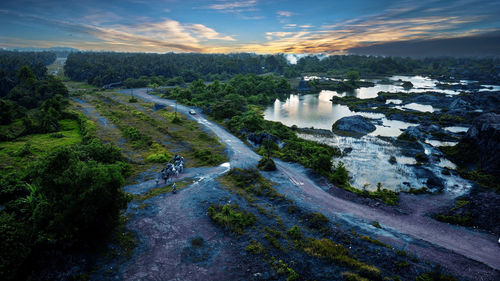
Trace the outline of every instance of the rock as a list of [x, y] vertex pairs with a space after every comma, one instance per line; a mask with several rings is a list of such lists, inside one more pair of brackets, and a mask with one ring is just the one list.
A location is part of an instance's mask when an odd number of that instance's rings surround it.
[[460, 141], [458, 145], [470, 155], [470, 162], [473, 163], [475, 162], [480, 164], [481, 169], [485, 172], [495, 175], [500, 175], [500, 114], [491, 113], [487, 113], [479, 116], [473, 123], [472, 127], [468, 130], [466, 135]]
[[444, 184], [442, 179], [436, 176], [433, 172], [426, 168], [420, 167], [415, 167], [415, 173], [418, 178], [422, 178], [426, 179], [426, 184], [428, 188], [441, 190], [444, 188]]
[[344, 117], [338, 120], [333, 124], [332, 129], [335, 132], [346, 133], [350, 133], [362, 135], [368, 134], [376, 129], [375, 125], [372, 124], [369, 120], [364, 117], [359, 115]]
[[269, 134], [265, 132], [263, 132], [258, 134], [254, 133], [249, 133], [247, 137], [249, 141], [251, 141], [254, 145], [258, 146], [262, 145], [264, 141], [268, 138], [272, 141], [278, 144], [280, 143], [280, 139], [277, 137], [273, 135]]
[[449, 109], [452, 110], [466, 110], [469, 106], [469, 104], [467, 102], [460, 98], [457, 98], [450, 104]]
[[404, 132], [409, 138], [417, 140], [421, 140], [425, 138], [425, 136], [423, 132], [417, 127], [419, 126], [411, 126], [404, 130]]

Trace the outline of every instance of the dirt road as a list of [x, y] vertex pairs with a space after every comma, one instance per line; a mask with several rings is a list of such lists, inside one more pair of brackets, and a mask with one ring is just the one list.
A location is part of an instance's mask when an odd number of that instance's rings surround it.
[[[500, 270], [500, 248], [497, 244], [498, 237], [460, 227], [438, 222], [424, 215], [426, 208], [433, 208], [433, 199], [431, 195], [415, 196], [406, 196], [403, 202], [407, 207], [420, 206], [418, 211], [405, 214], [357, 203], [337, 197], [326, 191], [330, 188], [320, 184], [307, 175], [307, 170], [298, 165], [287, 163], [277, 160], [278, 173], [264, 173], [264, 175], [278, 184], [277, 188], [279, 192], [312, 210], [319, 211], [329, 217], [340, 218], [350, 223], [369, 226], [371, 221], [378, 221], [384, 228], [377, 233], [392, 239], [396, 237], [399, 242], [403, 241], [409, 249], [418, 249], [424, 242], [438, 247], [427, 247], [419, 252], [429, 258], [433, 258], [447, 266], [453, 267], [454, 260], [448, 261], [439, 259], [451, 256], [457, 255], [485, 264], [494, 269]], [[177, 111], [197, 121], [207, 129], [211, 131], [227, 146], [231, 167], [254, 167], [260, 157], [240, 140], [219, 125], [207, 120], [200, 112], [194, 115], [189, 114], [190, 108], [177, 104]], [[145, 93], [145, 89], [133, 89], [134, 96], [147, 101], [170, 106], [174, 106], [176, 102]], [[475, 276], [476, 272], [471, 271], [464, 275]], [[122, 93], [129, 94], [129, 90], [123, 90]], [[455, 267], [455, 271], [461, 269]], [[468, 269], [464, 268], [464, 273]]]

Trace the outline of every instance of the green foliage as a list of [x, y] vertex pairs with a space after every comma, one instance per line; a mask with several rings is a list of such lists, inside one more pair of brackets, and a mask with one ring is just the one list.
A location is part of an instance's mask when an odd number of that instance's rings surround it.
[[362, 240], [367, 241], [376, 245], [382, 246], [387, 248], [392, 249], [392, 247], [376, 239], [372, 238], [368, 236], [362, 236], [361, 238]]
[[328, 225], [330, 221], [327, 217], [320, 213], [310, 213], [304, 217], [305, 222], [308, 227], [312, 229], [318, 230], [322, 230], [327, 229]]
[[268, 171], [274, 171], [276, 170], [276, 166], [273, 159], [272, 158], [262, 157], [259, 161], [257, 167], [259, 170]]
[[198, 164], [202, 166], [211, 166], [216, 165], [224, 161], [224, 156], [221, 155], [217, 153], [212, 152], [212, 150], [208, 149], [194, 149], [194, 151], [193, 156], [198, 160]]
[[345, 279], [343, 280], [350, 281], [369, 281], [369, 280], [363, 277], [362, 277], [355, 273], [349, 272], [344, 272], [340, 275]]
[[430, 192], [427, 187], [423, 186], [425, 187], [417, 188], [413, 188], [412, 186], [409, 190], [403, 191], [406, 193], [418, 195], [421, 194], [425, 194], [430, 193]]
[[264, 247], [261, 243], [256, 241], [257, 240], [251, 240], [249, 245], [246, 246], [246, 251], [253, 254], [262, 254], [266, 251]]
[[301, 231], [299, 226], [293, 225], [288, 231], [287, 229], [287, 234], [294, 240], [301, 240], [303, 237], [303, 235]]
[[339, 161], [335, 167], [334, 169], [334, 173], [330, 176], [330, 181], [337, 185], [341, 187], [349, 186], [349, 182], [350, 178], [347, 170], [343, 162]]
[[221, 205], [215, 204], [211, 204], [208, 209], [207, 212], [208, 215], [214, 222], [228, 230], [236, 234], [243, 234], [246, 228], [254, 225], [257, 221], [256, 217], [252, 214], [242, 210], [240, 210], [239, 206], [232, 204]]
[[126, 53], [87, 52], [83, 53], [69, 53], [64, 69], [66, 75], [73, 80], [80, 81], [86, 81], [95, 86], [100, 86], [119, 81], [124, 81], [124, 85], [129, 88], [143, 87], [153, 84], [164, 86], [182, 85], [186, 82], [192, 82], [201, 78], [208, 81], [225, 80], [239, 73], [245, 74], [250, 73], [261, 74], [269, 72], [283, 73], [284, 69], [288, 64], [286, 58], [282, 55], [229, 54], [178, 54], [170, 53], [164, 54]]
[[381, 274], [379, 269], [373, 266], [369, 265], [357, 260], [349, 255], [349, 250], [343, 246], [335, 243], [328, 239], [308, 239], [308, 240], [304, 249], [305, 252], [310, 255], [327, 260], [336, 264], [340, 264], [357, 270], [361, 275], [370, 279], [379, 279]]
[[[35, 185], [39, 187], [45, 202], [38, 205], [34, 211], [32, 218], [39, 231], [50, 237], [60, 240], [75, 241], [91, 241], [108, 233], [116, 224], [120, 210], [126, 206], [127, 198], [121, 189], [124, 180], [123, 175], [126, 171], [126, 167], [120, 163], [117, 158], [112, 156], [113, 152], [109, 153], [110, 149], [99, 144], [94, 143], [86, 146], [68, 147], [61, 148], [45, 159], [36, 164], [31, 171], [29, 177]], [[120, 155], [119, 151], [114, 153]]]
[[456, 214], [458, 215], [452, 215], [436, 214], [434, 218], [439, 221], [458, 225], [467, 226], [472, 226], [473, 223], [471, 215], [467, 213], [467, 214], [462, 215]]
[[253, 200], [253, 196], [265, 196], [272, 200], [279, 199], [283, 198], [283, 195], [280, 194], [272, 187], [273, 183], [268, 180], [260, 174], [257, 170], [253, 169], [249, 170], [245, 170], [237, 168], [233, 168], [223, 177], [218, 180], [223, 183], [239, 194], [244, 197], [248, 200]]

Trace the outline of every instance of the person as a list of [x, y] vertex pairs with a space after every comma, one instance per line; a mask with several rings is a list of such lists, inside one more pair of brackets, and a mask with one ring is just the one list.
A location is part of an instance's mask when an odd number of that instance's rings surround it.
[[174, 182], [172, 186], [172, 192], [175, 193], [176, 193], [176, 183]]

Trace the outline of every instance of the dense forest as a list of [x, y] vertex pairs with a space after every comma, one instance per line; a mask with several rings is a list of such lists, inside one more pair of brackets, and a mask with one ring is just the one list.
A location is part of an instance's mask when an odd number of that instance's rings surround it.
[[259, 74], [271, 72], [283, 73], [288, 63], [283, 55], [271, 55], [263, 56], [251, 54], [212, 54], [208, 55], [202, 54], [178, 54], [170, 53], [166, 54], [120, 53], [90, 53], [72, 53], [68, 56], [65, 68], [65, 72], [69, 78], [78, 81], [85, 81], [93, 85], [100, 86], [111, 83], [123, 81], [128, 78], [133, 78], [159, 76], [163, 78], [172, 78], [180, 76], [188, 83], [198, 79], [203, 79], [208, 81], [228, 79], [235, 74], [241, 74], [252, 73]]
[[21, 53], [10, 52], [1, 54], [1, 80], [9, 82], [8, 87], [4, 88], [0, 100], [0, 141], [5, 141], [0, 152], [0, 261], [0, 275], [3, 280], [29, 280], [37, 269], [42, 269], [44, 260], [55, 257], [62, 251], [67, 251], [101, 241], [110, 234], [119, 221], [121, 209], [125, 207], [128, 199], [121, 189], [128, 167], [122, 160], [121, 152], [114, 146], [102, 144], [94, 135], [96, 129], [95, 125], [80, 114], [68, 109], [68, 92], [64, 84], [53, 76], [47, 75], [45, 65], [55, 58], [55, 54], [43, 53]]
[[6, 96], [14, 86], [19, 84], [18, 69], [24, 66], [30, 66], [35, 76], [39, 79], [45, 78], [46, 74], [46, 66], [54, 62], [56, 58], [56, 54], [51, 52], [26, 52], [4, 51], [0, 51], [0, 97]]
[[229, 79], [236, 74], [258, 74], [273, 73], [283, 75], [287, 78], [295, 77], [305, 74], [317, 74], [343, 77], [350, 71], [356, 70], [363, 77], [367, 77], [400, 74], [429, 75], [434, 78], [449, 78], [477, 80], [489, 84], [493, 84], [498, 81], [500, 58], [433, 58], [419, 59], [396, 57], [378, 57], [349, 55], [345, 56], [330, 56], [320, 59], [316, 56], [308, 56], [300, 58], [296, 64], [289, 64], [284, 55], [228, 54], [185, 54], [97, 53], [87, 52], [85, 53], [71, 53], [68, 57], [65, 67], [65, 71], [69, 78], [78, 81], [84, 81], [96, 86], [101, 86], [112, 83], [122, 82], [128, 87], [143, 87], [149, 84], [157, 84], [161, 86], [176, 85], [201, 79], [206, 81], [225, 80]]

